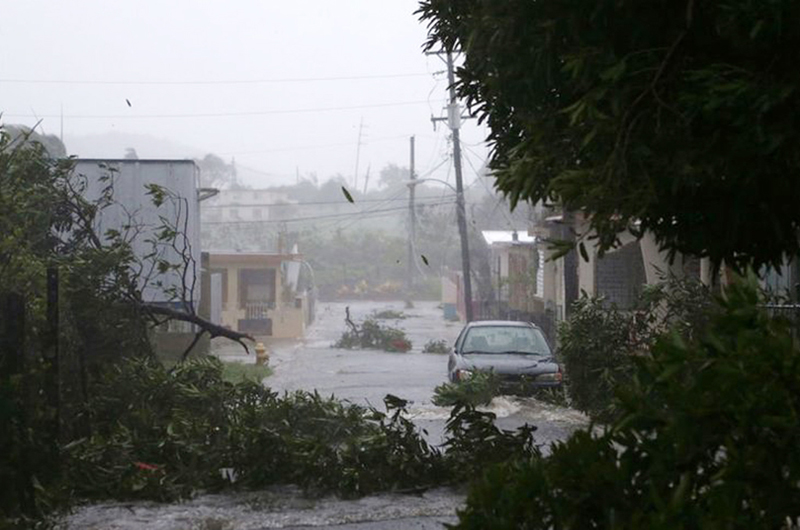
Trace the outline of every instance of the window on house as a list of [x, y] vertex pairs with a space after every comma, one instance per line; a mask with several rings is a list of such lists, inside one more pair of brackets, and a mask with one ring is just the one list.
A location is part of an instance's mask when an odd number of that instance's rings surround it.
[[276, 269], [240, 269], [238, 277], [239, 283], [239, 309], [246, 309], [249, 304], [264, 304], [274, 308], [276, 299], [275, 287]]

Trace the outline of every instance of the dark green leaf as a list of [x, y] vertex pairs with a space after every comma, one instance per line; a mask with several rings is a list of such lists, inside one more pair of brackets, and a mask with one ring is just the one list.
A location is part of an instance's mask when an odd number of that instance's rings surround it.
[[341, 189], [343, 194], [349, 203], [354, 203], [354, 200], [352, 196], [348, 190], [343, 186], [341, 186]]

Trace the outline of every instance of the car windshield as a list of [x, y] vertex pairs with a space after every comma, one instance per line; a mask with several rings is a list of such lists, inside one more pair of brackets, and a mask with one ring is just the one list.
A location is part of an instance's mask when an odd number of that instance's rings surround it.
[[551, 352], [542, 334], [539, 329], [519, 326], [511, 326], [494, 325], [490, 326], [479, 326], [469, 329], [465, 337], [462, 349], [462, 353], [512, 353], [535, 354], [550, 356]]

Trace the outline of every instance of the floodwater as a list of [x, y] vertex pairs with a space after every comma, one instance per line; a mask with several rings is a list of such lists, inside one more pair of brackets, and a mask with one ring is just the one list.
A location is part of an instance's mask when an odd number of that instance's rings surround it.
[[297, 489], [284, 487], [265, 491], [201, 496], [183, 503], [162, 504], [150, 502], [96, 504], [79, 508], [59, 525], [58, 529], [105, 530], [225, 530], [298, 529], [313, 528], [318, 530], [332, 528], [339, 530], [363, 530], [442, 529], [444, 523], [456, 522], [455, 509], [463, 502], [461, 497], [446, 489], [433, 490], [420, 495], [378, 495], [350, 501], [342, 501], [332, 497], [317, 499], [306, 499]]
[[[436, 406], [431, 401], [436, 386], [446, 382], [447, 355], [422, 353], [422, 349], [429, 340], [444, 340], [451, 346], [463, 325], [445, 321], [435, 302], [418, 302], [406, 310], [402, 302], [360, 302], [319, 304], [316, 321], [302, 341], [268, 342], [274, 374], [263, 382], [277, 391], [313, 390], [355, 403], [383, 409], [383, 398], [388, 393], [409, 400], [408, 417], [427, 432], [428, 442], [440, 444], [450, 409]], [[463, 494], [447, 489], [438, 489], [419, 495], [380, 495], [349, 501], [334, 498], [306, 499], [295, 488], [278, 488], [266, 491], [202, 496], [183, 503], [169, 504], [145, 503], [105, 503], [81, 507], [60, 522], [62, 530], [95, 529], [126, 530], [138, 529], [167, 530], [189, 529], [208, 530], [286, 528], [334, 528], [338, 530], [439, 529], [456, 520], [456, 509], [463, 504]], [[514, 429], [526, 423], [536, 425], [535, 440], [546, 450], [551, 442], [564, 439], [576, 429], [586, 426], [588, 421], [584, 415], [571, 409], [542, 403], [530, 398], [498, 396], [484, 409], [495, 413], [500, 428]], [[332, 345], [345, 330], [345, 307], [349, 307], [352, 319], [357, 322], [375, 312], [389, 309], [403, 312], [406, 318], [380, 322], [405, 330], [414, 346], [406, 353], [335, 349]], [[237, 344], [214, 341], [214, 353], [227, 361], [254, 362], [254, 357], [246, 355]]]
[[[264, 382], [277, 391], [318, 390], [323, 396], [332, 395], [355, 403], [383, 408], [383, 399], [386, 394], [393, 394], [409, 401], [409, 418], [427, 431], [429, 443], [441, 443], [445, 423], [450, 413], [450, 408], [436, 406], [431, 402], [435, 387], [447, 381], [447, 355], [422, 353], [423, 346], [430, 340], [444, 340], [452, 346], [463, 324], [446, 321], [436, 302], [417, 302], [408, 310], [402, 302], [361, 302], [320, 304], [315, 324], [302, 343], [274, 346], [270, 362], [275, 374]], [[526, 423], [537, 425], [536, 440], [546, 448], [551, 442], [564, 439], [574, 430], [589, 423], [586, 416], [574, 410], [543, 403], [530, 398], [498, 396], [485, 409], [497, 415], [497, 426], [506, 429], [515, 429]], [[336, 349], [331, 346], [346, 329], [344, 308], [349, 306], [352, 319], [357, 323], [373, 313], [388, 310], [402, 312], [407, 318], [395, 320], [381, 320], [382, 324], [404, 329], [412, 343], [412, 350], [404, 353]], [[231, 349], [226, 349], [241, 357], [241, 350]]]

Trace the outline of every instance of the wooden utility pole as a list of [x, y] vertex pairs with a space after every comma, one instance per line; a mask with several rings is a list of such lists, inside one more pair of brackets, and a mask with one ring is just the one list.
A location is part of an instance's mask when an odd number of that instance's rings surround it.
[[471, 272], [467, 229], [461, 160], [461, 151], [459, 130], [461, 125], [461, 111], [457, 101], [455, 87], [454, 64], [451, 50], [447, 50], [446, 59], [449, 88], [449, 95], [448, 114], [447, 118], [433, 118], [433, 122], [446, 120], [452, 132], [454, 165], [456, 182], [457, 220], [460, 238], [462, 263], [463, 289], [463, 294], [465, 305], [465, 314], [467, 322], [473, 321], [471, 277]]
[[409, 169], [410, 173], [409, 194], [408, 244], [407, 259], [407, 288], [409, 292], [409, 298], [413, 285], [413, 271], [415, 264], [414, 248], [415, 244], [415, 226], [416, 222], [415, 213], [415, 147], [415, 139], [413, 135], [410, 138], [410, 162]]

